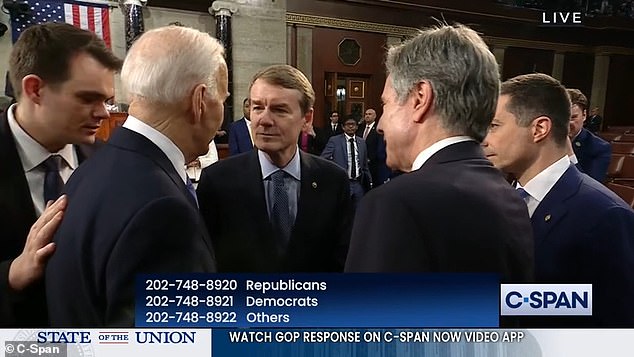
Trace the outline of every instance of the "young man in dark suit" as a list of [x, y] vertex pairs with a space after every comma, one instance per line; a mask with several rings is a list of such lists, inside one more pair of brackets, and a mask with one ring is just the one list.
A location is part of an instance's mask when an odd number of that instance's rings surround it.
[[357, 130], [357, 122], [353, 117], [349, 117], [343, 123], [344, 134], [332, 136], [320, 156], [334, 162], [341, 167], [347, 172], [350, 183], [351, 196], [353, 204], [353, 208], [357, 206], [363, 196], [372, 186], [372, 177], [369, 170], [368, 163], [368, 152], [365, 141], [360, 137], [355, 134]]
[[601, 183], [605, 181], [611, 157], [611, 148], [610, 144], [582, 126], [586, 120], [588, 101], [585, 95], [579, 89], [568, 89], [567, 91], [572, 103], [571, 111], [569, 135], [572, 142], [572, 146], [574, 154], [573, 161], [580, 170]]
[[312, 122], [315, 94], [308, 79], [297, 69], [287, 65], [277, 65], [263, 69], [254, 76], [250, 86], [251, 116], [257, 150], [220, 161], [204, 170], [198, 188], [201, 211], [211, 235], [218, 264], [218, 270], [222, 272], [317, 272], [338, 271], [342, 270], [348, 238], [348, 215], [350, 203], [349, 186], [345, 171], [333, 163], [299, 150], [297, 142], [302, 127]]
[[479, 142], [485, 135], [495, 109], [499, 87], [499, 75], [497, 62], [482, 39], [472, 30], [462, 25], [446, 26], [426, 29], [412, 39], [389, 49], [386, 62], [388, 75], [382, 96], [383, 114], [379, 122], [379, 131], [383, 131], [387, 145], [387, 165], [406, 173], [367, 193], [356, 214], [346, 268], [350, 272], [495, 272], [505, 281], [527, 281], [533, 277], [533, 243], [529, 218], [524, 204], [502, 176], [484, 156]]
[[565, 88], [552, 77], [542, 74], [530, 74], [512, 78], [503, 83], [495, 117], [484, 143], [484, 150], [495, 166], [517, 178], [517, 190], [521, 189], [531, 218], [535, 240], [535, 261], [536, 281], [543, 283], [593, 283], [592, 317], [541, 319], [539, 327], [555, 326], [578, 327], [634, 327], [634, 276], [631, 269], [634, 264], [634, 212], [625, 202], [604, 186], [578, 170], [570, 161], [566, 151], [568, 127], [571, 107]]
[[[48, 326], [48, 318], [42, 276], [47, 260], [56, 248], [50, 242], [51, 236], [26, 239], [32, 225], [38, 217], [46, 217], [45, 203], [59, 196], [64, 184], [75, 170], [95, 149], [95, 135], [101, 121], [109, 116], [104, 104], [114, 96], [114, 73], [120, 69], [121, 63], [95, 34], [66, 24], [49, 23], [33, 26], [24, 31], [13, 47], [10, 57], [10, 77], [17, 100], [1, 118], [0, 129], [0, 327]], [[53, 209], [61, 208], [59, 202]]]
[[253, 149], [252, 130], [250, 116], [250, 107], [249, 98], [245, 98], [243, 101], [243, 118], [231, 124], [229, 130], [229, 152], [231, 156], [246, 152], [252, 151]]
[[122, 81], [131, 98], [128, 117], [123, 126], [114, 133], [104, 147], [77, 170], [67, 185], [69, 204], [63, 221], [55, 237], [57, 249], [46, 270], [46, 286], [51, 325], [57, 327], [133, 326], [135, 321], [135, 282], [138, 274], [167, 273], [214, 272], [215, 266], [211, 244], [198, 210], [194, 189], [185, 171], [185, 164], [208, 152], [209, 143], [222, 123], [224, 102], [227, 97], [227, 72], [222, 45], [208, 34], [186, 27], [169, 26], [148, 31], [137, 40], [129, 51], [122, 69]]

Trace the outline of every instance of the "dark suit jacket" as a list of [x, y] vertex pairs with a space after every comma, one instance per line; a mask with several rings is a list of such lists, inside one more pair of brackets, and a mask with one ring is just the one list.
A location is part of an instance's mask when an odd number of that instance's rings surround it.
[[314, 129], [317, 135], [316, 138], [316, 146], [318, 153], [317, 155], [321, 154], [325, 147], [328, 141], [332, 136], [342, 134], [343, 132], [342, 126], [338, 123], [335, 131], [332, 130], [332, 126], [329, 120], [323, 128], [319, 128], [315, 127]]
[[218, 270], [222, 272], [322, 272], [342, 270], [349, 237], [349, 221], [350, 199], [349, 186], [345, 172], [334, 164], [315, 156], [300, 151], [301, 171], [301, 186], [296, 219], [286, 252], [279, 254], [268, 215], [262, 175], [257, 150], [223, 160], [204, 170], [197, 190], [202, 214], [213, 242], [218, 263]]
[[211, 244], [197, 209], [195, 200], [165, 154], [148, 139], [126, 128], [119, 128], [105, 146], [74, 173], [65, 187], [70, 200], [63, 221], [55, 237], [57, 248], [46, 269], [46, 289], [51, 325], [57, 327], [134, 326], [135, 279], [139, 273], [215, 272], [215, 266]]
[[[330, 138], [326, 146], [321, 155], [324, 158], [333, 161], [347, 172], [348, 168], [348, 151], [349, 145], [348, 140], [344, 133]], [[360, 168], [359, 169], [360, 175], [359, 180], [367, 192], [370, 189], [372, 181], [372, 177], [369, 170], [368, 161], [368, 155], [365, 142], [361, 137], [355, 136], [355, 141], [358, 148]]]
[[240, 153], [248, 152], [253, 150], [253, 144], [251, 140], [247, 126], [247, 122], [245, 118], [239, 120], [232, 123], [229, 128], [229, 151], [230, 155], [236, 155]]
[[[562, 283], [593, 283], [593, 316], [589, 318], [578, 318], [551, 320], [556, 321], [557, 325], [570, 327], [589, 326], [597, 327], [604, 326], [634, 327], [634, 272], [634, 211], [616, 195], [604, 186], [582, 173], [572, 165], [557, 182], [538, 206], [532, 217], [532, 223], [535, 239], [536, 278], [539, 282]], [[544, 318], [545, 323], [550, 321]]]
[[451, 145], [434, 154], [420, 169], [400, 176], [369, 192], [362, 201], [356, 215], [346, 267], [348, 272], [488, 272], [499, 273], [503, 281], [523, 282], [533, 278], [533, 242], [531, 226], [526, 205], [485, 157], [477, 142], [469, 141]]
[[[15, 140], [10, 130], [6, 114], [0, 117], [0, 327], [43, 327], [48, 325], [48, 319], [43, 282], [37, 283], [20, 294], [10, 291], [8, 284], [8, 273], [10, 265], [15, 258], [22, 253], [29, 230], [37, 218], [29, 188], [17, 150]], [[82, 163], [100, 144], [94, 145], [79, 145], [75, 147], [79, 162]]]
[[335, 130], [333, 132], [332, 127], [332, 123], [329, 121], [324, 125], [323, 132], [327, 138], [328, 138], [335, 135], [342, 134], [343, 130], [342, 125], [338, 123]]
[[[376, 129], [378, 125], [376, 121], [365, 139], [368, 153], [368, 164], [373, 183], [374, 183], [375, 187], [383, 183], [384, 180], [380, 180], [382, 166], [385, 165], [385, 157], [380, 154], [385, 151], [384, 145], [383, 136], [378, 133]], [[366, 127], [366, 123], [364, 123], [358, 127], [357, 135], [362, 138]]]
[[583, 127], [580, 132], [572, 142], [573, 150], [579, 162], [580, 169], [591, 177], [600, 182], [604, 182], [605, 181], [611, 157], [611, 148], [609, 143], [593, 134]]

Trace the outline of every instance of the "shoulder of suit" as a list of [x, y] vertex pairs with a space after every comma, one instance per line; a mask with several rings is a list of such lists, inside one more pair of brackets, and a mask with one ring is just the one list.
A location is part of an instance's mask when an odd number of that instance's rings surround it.
[[301, 152], [301, 157], [303, 162], [302, 169], [321, 171], [318, 173], [325, 173], [325, 176], [329, 177], [332, 176], [334, 177], [339, 176], [347, 181], [347, 175], [344, 169], [339, 166], [333, 162], [325, 159], [321, 157], [307, 153]]

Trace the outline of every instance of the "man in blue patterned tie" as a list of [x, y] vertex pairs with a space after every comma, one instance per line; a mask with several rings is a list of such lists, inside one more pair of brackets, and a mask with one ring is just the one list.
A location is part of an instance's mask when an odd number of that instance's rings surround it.
[[55, 237], [57, 251], [50, 261], [46, 273], [46, 288], [51, 324], [55, 326], [134, 326], [135, 277], [138, 273], [181, 272], [215, 272], [215, 264], [210, 241], [198, 212], [195, 194], [185, 170], [185, 164], [208, 152], [208, 145], [221, 124], [224, 110], [222, 105], [227, 97], [227, 68], [223, 57], [224, 51], [219, 42], [207, 34], [190, 28], [171, 26], [151, 30], [138, 39], [128, 53], [122, 69], [122, 81], [131, 98], [128, 117], [122, 128], [118, 129], [100, 151], [75, 172], [67, 185], [69, 204], [63, 221]]
[[[13, 47], [10, 57], [10, 78], [17, 102], [9, 108], [0, 120], [0, 327], [44, 326], [48, 325], [43, 283], [41, 279], [47, 261], [55, 247], [50, 241], [51, 236], [27, 237], [29, 230], [38, 217], [47, 217], [51, 209], [45, 210], [46, 202], [59, 197], [63, 183], [67, 181], [73, 172], [95, 149], [95, 136], [101, 121], [109, 116], [104, 104], [114, 96], [114, 73], [120, 69], [122, 61], [111, 53], [105, 44], [92, 33], [67, 24], [50, 23], [41, 25], [35, 25], [24, 31]], [[61, 208], [59, 202], [52, 209]]]
[[328, 161], [299, 150], [298, 140], [302, 127], [312, 123], [315, 95], [309, 80], [298, 70], [286, 64], [264, 68], [254, 76], [250, 86], [251, 118], [256, 150], [220, 161], [204, 170], [198, 188], [200, 207], [214, 245], [219, 272], [283, 272], [338, 271], [342, 269], [348, 237], [349, 185], [345, 171]]
[[546, 74], [529, 74], [510, 79], [503, 83], [495, 115], [483, 144], [485, 153], [494, 165], [517, 179], [518, 194], [523, 191], [531, 220], [535, 242], [535, 273], [537, 281], [543, 283], [593, 283], [593, 316], [553, 319], [545, 318], [538, 322], [538, 327], [558, 326], [563, 327], [598, 326], [607, 327], [634, 327], [634, 276], [631, 271], [634, 264], [634, 211], [620, 198], [600, 183], [580, 171], [568, 158], [567, 149], [571, 103], [565, 88], [556, 80]]

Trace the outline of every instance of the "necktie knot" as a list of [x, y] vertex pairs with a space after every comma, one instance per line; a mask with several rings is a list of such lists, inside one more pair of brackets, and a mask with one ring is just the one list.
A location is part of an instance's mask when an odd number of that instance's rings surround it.
[[286, 177], [287, 177], [288, 174], [283, 170], [278, 170], [273, 173], [270, 176], [273, 183], [277, 185], [283, 185]]
[[371, 129], [370, 126], [366, 126], [366, 127], [364, 131], [363, 138], [366, 139]]
[[530, 194], [522, 188], [520, 187], [519, 187], [515, 189], [517, 190], [516, 191], [521, 198], [525, 201], [527, 201], [530, 196]]
[[46, 171], [60, 171], [62, 163], [62, 157], [59, 155], [54, 154], [56, 155], [51, 155], [45, 160], [40, 164], [45, 168]]

